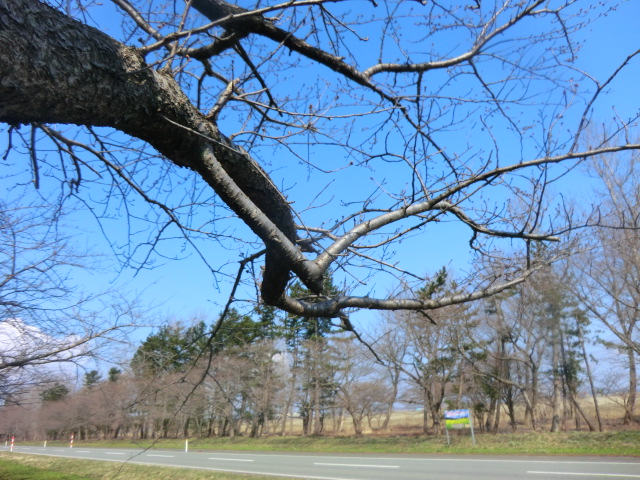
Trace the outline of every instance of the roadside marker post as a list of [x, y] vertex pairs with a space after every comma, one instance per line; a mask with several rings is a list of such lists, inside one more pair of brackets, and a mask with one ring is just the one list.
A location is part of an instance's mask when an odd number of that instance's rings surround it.
[[14, 448], [14, 444], [15, 438], [16, 437], [12, 436], [11, 439], [10, 451], [13, 452]]
[[188, 442], [189, 442], [187, 438], [185, 441], [185, 453], [188, 453]]
[[74, 438], [74, 433], [71, 433], [70, 438], [70, 443], [69, 448], [73, 448]]

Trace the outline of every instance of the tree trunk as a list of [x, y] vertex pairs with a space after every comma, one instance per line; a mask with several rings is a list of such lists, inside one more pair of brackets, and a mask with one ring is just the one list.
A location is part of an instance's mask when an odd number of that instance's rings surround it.
[[[509, 367], [505, 359], [506, 355], [506, 342], [507, 340], [505, 336], [502, 332], [502, 326], [498, 331], [500, 336], [498, 346], [498, 370], [499, 378], [506, 380], [509, 373]], [[491, 430], [494, 434], [498, 432], [501, 415], [501, 407], [503, 395], [502, 393], [507, 387], [502, 381], [498, 380], [496, 383], [496, 390], [495, 394], [496, 398], [495, 411], [495, 422]]]
[[440, 411], [440, 401], [436, 402], [432, 395], [430, 389], [428, 392], [430, 411], [435, 435], [439, 436], [442, 432], [441, 430]]
[[531, 419], [531, 423], [532, 429], [537, 430], [539, 426], [538, 423], [536, 408], [537, 410], [538, 392], [538, 366], [532, 363], [531, 370], [531, 395], [530, 399]]
[[[573, 403], [575, 408], [577, 411], [587, 424], [590, 431], [592, 432], [597, 431], [595, 427], [589, 419], [584, 411], [579, 404], [575, 394], [571, 391], [571, 399]], [[579, 424], [579, 418], [576, 414], [576, 429], [580, 431]]]
[[[299, 351], [297, 343], [296, 343], [293, 350], [292, 355], [293, 359], [292, 364], [289, 393], [288, 393], [283, 414], [283, 421], [282, 426], [280, 432], [280, 436], [284, 436], [286, 429], [286, 425], [287, 419], [291, 410], [297, 385], [297, 381], [298, 367], [297, 367]], [[292, 427], [290, 433], [293, 433], [293, 429]]]
[[490, 398], [490, 402], [489, 406], [487, 410], [487, 415], [485, 425], [485, 432], [491, 432], [493, 425], [497, 402], [495, 394], [492, 394]]
[[189, 432], [191, 420], [191, 417], [189, 416], [188, 415], [184, 423], [183, 430], [183, 438], [189, 438]]
[[400, 376], [400, 369], [396, 367], [392, 367], [392, 394], [387, 408], [385, 413], [385, 417], [381, 428], [385, 430], [389, 428], [390, 417], [391, 417], [393, 411], [393, 407], [398, 395], [398, 388]]
[[635, 407], [637, 395], [637, 371], [634, 351], [631, 349], [627, 349], [627, 353], [629, 366], [629, 387], [627, 400], [625, 403], [625, 410], [624, 425], [635, 423]]
[[340, 408], [339, 410], [339, 414], [337, 417], [337, 424], [336, 428], [335, 433], [342, 433], [342, 432], [344, 428], [345, 417], [345, 413], [344, 409]]
[[321, 388], [319, 374], [316, 370], [317, 370], [315, 363], [314, 365], [314, 373], [313, 400], [313, 435], [320, 435], [322, 430], [321, 425]]
[[287, 396], [287, 397], [282, 413], [282, 423], [280, 427], [279, 435], [284, 436], [286, 432], [286, 427], [287, 421], [291, 407], [292, 397], [292, 391], [291, 394]]
[[552, 351], [552, 377], [553, 381], [552, 402], [552, 421], [550, 431], [555, 434], [561, 430], [562, 414], [562, 378], [560, 364], [560, 342], [559, 325], [557, 319], [552, 319], [551, 337]]
[[506, 403], [508, 411], [511, 427], [513, 432], [517, 432], [517, 424], [515, 414], [515, 408], [512, 389], [514, 387], [509, 387], [509, 391], [507, 395]]
[[430, 407], [428, 396], [428, 391], [426, 387], [423, 387], [423, 425], [422, 430], [425, 435], [429, 433], [428, 420], [429, 415]]
[[501, 402], [499, 394], [497, 400], [496, 398], [495, 407], [495, 411], [494, 424], [492, 428], [492, 433], [498, 433], [501, 416]]
[[354, 412], [356, 414], [351, 414], [352, 420], [352, 421], [354, 428], [355, 436], [359, 437], [363, 435], [362, 423], [363, 417], [362, 415]]
[[525, 402], [526, 410], [529, 414], [529, 419], [531, 426], [534, 431], [537, 430], [537, 419], [535, 413], [535, 407], [525, 389], [523, 389], [522, 392], [523, 398]]
[[597, 392], [594, 385], [593, 376], [591, 372], [590, 364], [588, 358], [582, 327], [579, 322], [576, 321], [578, 336], [585, 364], [585, 369], [590, 387], [590, 389], [594, 405], [596, 417], [598, 425], [598, 431], [602, 432], [603, 430], [602, 418], [601, 418], [597, 396]]

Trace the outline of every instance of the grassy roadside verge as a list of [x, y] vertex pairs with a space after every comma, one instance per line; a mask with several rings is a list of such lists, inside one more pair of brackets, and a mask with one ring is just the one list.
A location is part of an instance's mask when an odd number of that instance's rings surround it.
[[[275, 451], [280, 452], [324, 452], [373, 454], [388, 453], [427, 454], [433, 453], [446, 454], [544, 455], [575, 455], [640, 456], [640, 431], [620, 431], [596, 433], [580, 432], [540, 433], [490, 434], [476, 435], [476, 446], [472, 445], [470, 434], [452, 436], [452, 445], [448, 446], [445, 437], [403, 436], [371, 437], [271, 437], [254, 439], [241, 437], [231, 438], [193, 439], [189, 440], [189, 450]], [[87, 447], [185, 449], [185, 440], [168, 439], [155, 441], [122, 441], [76, 442], [76, 446]], [[49, 442], [48, 445], [69, 445], [65, 443]]]
[[[304, 452], [324, 452], [374, 454], [389, 453], [422, 454], [479, 454], [510, 455], [519, 454], [574, 455], [609, 455], [640, 456], [640, 432], [582, 433], [576, 431], [558, 434], [540, 433], [525, 433], [476, 436], [475, 447], [468, 432], [463, 436], [453, 435], [450, 447], [444, 438], [415, 436], [403, 437], [340, 437], [336, 438], [274, 437], [262, 439], [221, 439], [200, 442], [190, 441], [190, 448], [237, 450], [287, 451]], [[156, 445], [157, 448], [181, 448], [177, 446], [169, 446], [162, 442]]]
[[25, 457], [21, 457], [14, 455], [8, 459], [9, 455], [4, 452], [0, 454], [0, 480], [83, 480], [87, 477], [83, 477], [73, 474], [67, 474], [56, 469], [42, 468], [42, 465], [35, 466], [30, 464], [30, 461]]
[[206, 470], [184, 469], [169, 467], [154, 467], [142, 465], [116, 463], [87, 460], [80, 460], [12, 453], [0, 452], [0, 480], [151, 480], [281, 480], [281, 478], [235, 474]]
[[[406, 454], [551, 455], [640, 456], [640, 431], [595, 433], [568, 432], [555, 434], [543, 433], [527, 433], [488, 435], [480, 435], [474, 448], [469, 436], [453, 436], [451, 446], [447, 446], [445, 438], [409, 436], [393, 437], [365, 437], [361, 438], [345, 437], [332, 438], [328, 437], [276, 437], [257, 439], [237, 438], [190, 440], [189, 451], [218, 450], [248, 451], [354, 453], [367, 454], [402, 453]], [[110, 480], [115, 479], [138, 480], [205, 480], [274, 480], [267, 477], [165, 467], [152, 467], [140, 465], [78, 460], [0, 452], [0, 480]], [[107, 447], [112, 448], [141, 447], [161, 449], [184, 449], [184, 440], [162, 440], [154, 444], [127, 441], [75, 442], [78, 447]], [[60, 442], [48, 442], [50, 446], [68, 444]]]

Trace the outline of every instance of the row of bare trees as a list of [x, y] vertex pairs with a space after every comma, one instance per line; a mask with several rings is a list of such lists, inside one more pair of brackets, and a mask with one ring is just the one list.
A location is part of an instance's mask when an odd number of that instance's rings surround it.
[[[387, 314], [363, 341], [337, 330], [327, 319], [278, 318], [266, 309], [251, 317], [232, 311], [214, 338], [203, 320], [185, 326], [177, 322], [162, 328], [142, 342], [124, 373], [114, 368], [103, 381], [95, 370], [87, 373], [83, 387], [73, 392], [62, 382], [32, 392], [31, 402], [5, 407], [0, 415], [1, 432], [31, 439], [61, 439], [74, 431], [80, 439], [127, 438], [149, 439], [230, 436], [356, 434], [393, 429], [392, 412], [400, 408], [423, 410], [422, 434], [442, 433], [442, 411], [452, 408], [472, 408], [478, 429], [494, 432], [504, 429], [588, 429], [592, 431], [635, 421], [635, 382], [609, 384], [606, 380], [624, 369], [632, 379], [636, 365], [594, 361], [594, 357], [625, 351], [625, 360], [631, 356], [622, 344], [611, 340], [611, 331], [598, 337], [596, 319], [589, 321], [588, 309], [578, 297], [574, 269], [567, 265], [538, 273], [527, 284], [476, 305], [449, 306], [426, 315], [413, 312]], [[437, 295], [443, 289], [454, 295], [458, 284], [442, 269], [421, 292], [421, 296]], [[613, 398], [621, 404], [616, 417], [601, 414], [599, 402]], [[596, 376], [594, 371], [605, 372], [607, 377]]]
[[57, 211], [53, 215], [46, 201], [30, 204], [9, 199], [0, 199], [0, 404], [10, 404], [27, 394], [29, 390], [48, 384], [48, 380], [57, 370], [62, 375], [71, 375], [75, 368], [129, 344], [129, 335], [143, 325], [134, 298], [127, 298], [115, 289], [99, 291], [89, 289], [82, 285], [81, 278], [90, 278], [100, 265], [99, 260], [74, 244], [74, 230], [63, 228], [64, 219], [68, 218], [65, 211]]

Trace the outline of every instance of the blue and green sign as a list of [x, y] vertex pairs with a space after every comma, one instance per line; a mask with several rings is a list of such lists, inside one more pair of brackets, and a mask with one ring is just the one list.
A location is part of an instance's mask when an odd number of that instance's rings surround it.
[[445, 424], [447, 429], [456, 429], [469, 428], [471, 427], [470, 416], [470, 411], [467, 409], [461, 409], [459, 410], [452, 410], [444, 412]]
[[470, 411], [469, 409], [460, 409], [456, 410], [444, 411], [445, 429], [448, 444], [452, 443], [449, 434], [449, 430], [456, 429], [463, 429], [470, 428], [473, 443], [475, 446], [475, 437], [473, 429], [473, 423]]

